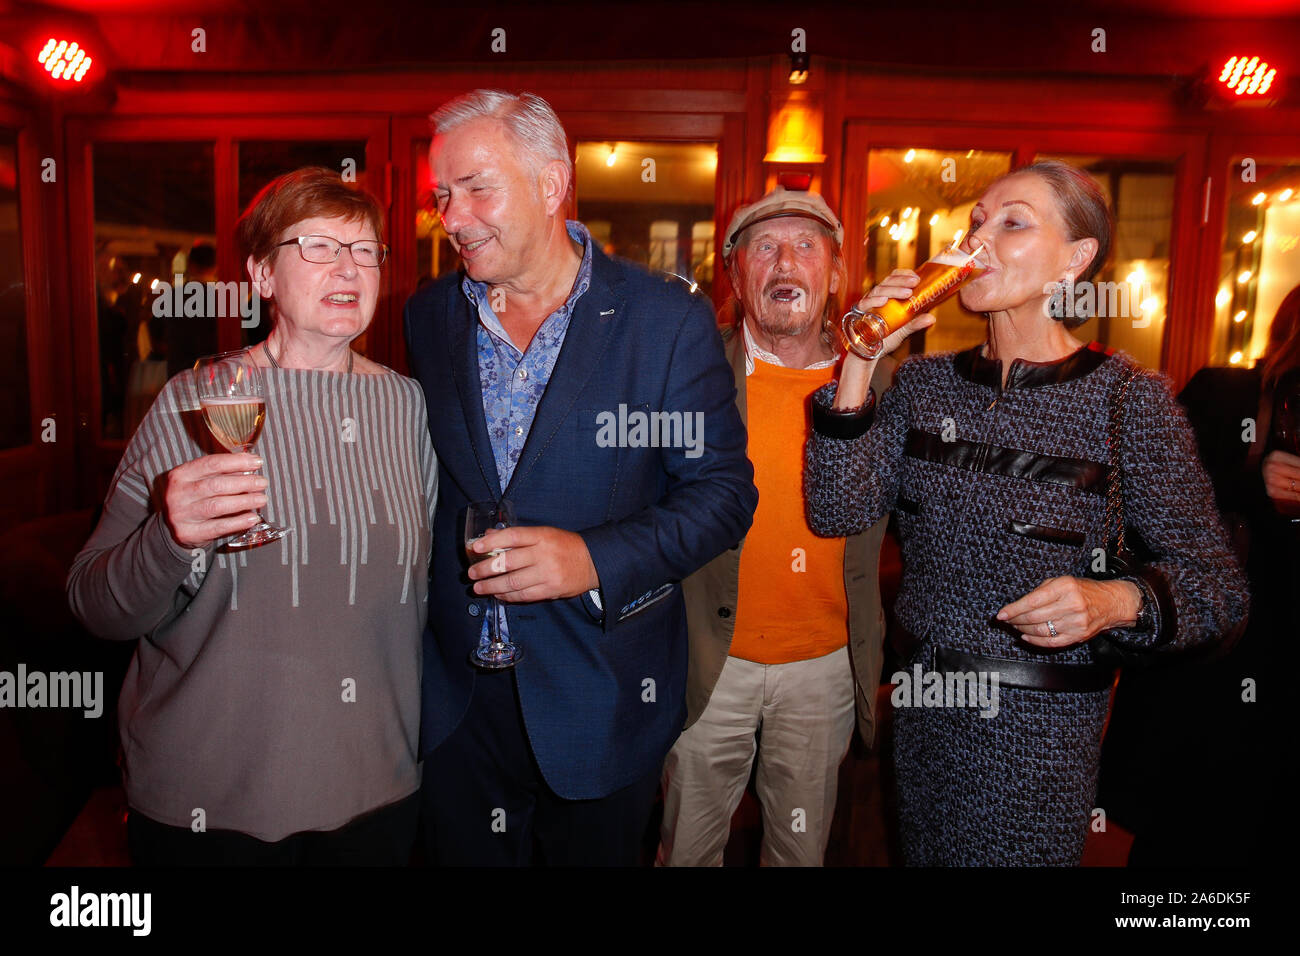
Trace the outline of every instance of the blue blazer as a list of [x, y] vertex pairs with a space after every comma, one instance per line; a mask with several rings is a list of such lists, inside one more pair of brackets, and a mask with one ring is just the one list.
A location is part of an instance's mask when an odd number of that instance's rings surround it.
[[[566, 799], [601, 798], [657, 770], [684, 726], [688, 642], [680, 581], [745, 536], [758, 500], [731, 374], [709, 302], [628, 262], [609, 258], [596, 247], [591, 285], [576, 303], [565, 340], [505, 496], [514, 502], [519, 524], [555, 526], [582, 534], [600, 579], [599, 605], [589, 597], [505, 605], [511, 638], [526, 651], [515, 675], [525, 725], [539, 768], [551, 790]], [[411, 369], [423, 386], [440, 470], [423, 664], [421, 759], [450, 735], [465, 713], [477, 677], [467, 658], [478, 642], [487, 602], [469, 587], [462, 541], [467, 502], [502, 498], [483, 410], [477, 358], [477, 315], [455, 274], [417, 291], [406, 304], [404, 322]], [[703, 447], [686, 441], [685, 416], [703, 424]], [[678, 428], [651, 414], [682, 412]], [[660, 422], [653, 434], [637, 422]]]

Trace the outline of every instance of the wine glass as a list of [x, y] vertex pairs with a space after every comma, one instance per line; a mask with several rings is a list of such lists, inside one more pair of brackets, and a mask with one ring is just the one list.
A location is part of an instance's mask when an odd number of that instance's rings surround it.
[[[508, 626], [500, 614], [498, 601], [494, 595], [489, 597], [487, 633], [481, 637], [479, 646], [469, 654], [470, 664], [480, 668], [490, 670], [508, 669], [524, 657], [522, 649], [512, 643], [506, 631]], [[517, 522], [511, 501], [503, 499], [499, 502], [491, 501], [472, 502], [468, 505], [465, 528], [465, 545], [468, 559], [471, 564], [503, 554], [509, 548], [500, 548], [479, 554], [472, 550], [473, 544], [489, 530], [511, 527]]]
[[[194, 367], [196, 388], [204, 421], [215, 439], [231, 453], [249, 452], [260, 436], [266, 416], [266, 388], [261, 369], [252, 360], [248, 352], [239, 351], [199, 358]], [[235, 550], [254, 547], [279, 539], [291, 530], [271, 525], [257, 512], [258, 523], [242, 534], [222, 544], [221, 550]]]

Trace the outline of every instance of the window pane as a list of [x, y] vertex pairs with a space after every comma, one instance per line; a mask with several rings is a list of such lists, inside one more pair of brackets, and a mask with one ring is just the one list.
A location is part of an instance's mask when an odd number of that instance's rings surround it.
[[356, 183], [362, 187], [366, 186], [366, 145], [364, 139], [333, 142], [301, 141], [243, 141], [238, 144], [239, 164], [239, 208], [241, 213], [261, 189], [275, 177], [308, 166], [321, 166], [343, 174], [355, 171]]
[[170, 284], [178, 271], [188, 279], [205, 277], [209, 262], [215, 263], [214, 161], [212, 143], [133, 143], [96, 143], [93, 148], [96, 271], [103, 436], [107, 438], [128, 438], [169, 376], [191, 366], [196, 356], [216, 351], [216, 319], [205, 316], [157, 318], [152, 313], [154, 283]]
[[1256, 162], [1253, 181], [1242, 183], [1242, 157], [1237, 157], [1228, 170], [1229, 198], [1217, 289], [1214, 364], [1250, 366], [1264, 357], [1273, 318], [1282, 300], [1300, 281], [1300, 160], [1287, 163]]
[[19, 215], [16, 150], [16, 133], [0, 130], [0, 374], [4, 379], [8, 401], [0, 404], [0, 450], [29, 444], [31, 440], [30, 404], [26, 331], [26, 299]]
[[[1010, 170], [1011, 154], [1006, 152], [890, 148], [869, 150], [867, 158], [867, 202], [863, 294], [897, 268], [915, 269], [969, 227], [970, 211], [988, 184]], [[962, 309], [955, 296], [933, 310], [938, 324], [907, 339], [913, 351], [931, 352], [966, 349], [985, 340], [986, 323], [983, 317]]]
[[[599, 238], [605, 251], [696, 282], [704, 295], [711, 293], [714, 261], [713, 224], [717, 159], [717, 144], [653, 142], [578, 142], [576, 150], [575, 173], [579, 220], [601, 223], [603, 234]], [[709, 231], [697, 227], [709, 223]]]
[[1140, 363], [1154, 369], [1161, 366], [1162, 339], [1168, 299], [1169, 255], [1175, 180], [1173, 164], [1129, 161], [1095, 156], [1057, 155], [1036, 157], [1057, 159], [1088, 171], [1110, 203], [1115, 226], [1109, 264], [1095, 277], [1099, 315], [1075, 329], [1073, 334], [1086, 341], [1093, 339], [1128, 353]]

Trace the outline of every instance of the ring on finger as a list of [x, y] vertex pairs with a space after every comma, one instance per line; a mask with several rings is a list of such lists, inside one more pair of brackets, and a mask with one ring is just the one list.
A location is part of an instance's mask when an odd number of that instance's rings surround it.
[[1046, 620], [1046, 625], [1052, 639], [1058, 638], [1058, 632], [1052, 620]]

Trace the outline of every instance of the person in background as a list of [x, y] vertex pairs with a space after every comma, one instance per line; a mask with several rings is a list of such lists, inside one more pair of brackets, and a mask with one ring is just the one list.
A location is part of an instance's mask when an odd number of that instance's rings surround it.
[[[802, 487], [802, 448], [808, 433], [808, 395], [832, 379], [840, 352], [828, 325], [846, 281], [840, 222], [820, 195], [777, 187], [759, 200], [736, 211], [725, 236], [723, 256], [738, 305], [738, 323], [724, 333], [760, 497], [752, 528], [739, 547], [726, 551], [684, 582], [691, 656], [687, 688], [687, 727], [665, 760], [663, 782], [665, 806], [657, 862], [662, 865], [721, 865], [732, 818], [757, 759], [757, 789], [764, 816], [761, 864], [821, 866], [834, 812], [839, 770], [856, 722], [866, 745], [873, 743], [883, 640], [878, 561], [887, 516], [850, 538], [819, 538], [807, 527]], [[882, 391], [888, 386], [891, 362], [877, 365], [874, 386]]]
[[[900, 364], [893, 387], [877, 402], [869, 387], [873, 364], [847, 355], [839, 380], [815, 393], [806, 471], [809, 523], [820, 535], [856, 534], [892, 510], [898, 519], [904, 573], [894, 612], [905, 653], [893, 727], [903, 851], [908, 865], [1078, 865], [1095, 803], [1097, 765], [1114, 674], [1105, 649], [1145, 658], [1216, 641], [1246, 616], [1247, 588], [1220, 521], [1190, 430], [1165, 380], [1095, 342], [1083, 344], [1068, 331], [1087, 317], [1048, 308], [1063, 288], [1093, 279], [1106, 259], [1112, 229], [1107, 202], [1086, 172], [1057, 161], [1042, 161], [1012, 172], [991, 184], [973, 208], [964, 250], [980, 245], [986, 269], [959, 292], [962, 306], [988, 316], [988, 340], [967, 351], [916, 356]], [[1155, 556], [1124, 566], [1114, 557], [1097, 566], [1114, 544], [1107, 518], [1111, 409], [1118, 420], [1117, 460], [1123, 480], [1116, 513]], [[919, 278], [909, 270], [896, 270], [858, 304], [863, 311], [909, 296]], [[924, 683], [971, 687], [933, 701], [916, 686], [904, 695], [902, 679], [919, 670]], [[886, 352], [935, 319], [923, 313], [885, 339]]]
[[[191, 368], [199, 357], [218, 351], [217, 327], [218, 315], [180, 315], [164, 318], [168, 375], [174, 375]], [[197, 240], [188, 253], [184, 281], [206, 283], [218, 281], [216, 248], [208, 240]]]
[[[407, 301], [405, 323], [411, 368], [424, 387], [441, 474], [431, 585], [442, 614], [433, 616], [425, 650], [423, 733], [425, 823], [431, 861], [448, 864], [638, 864], [665, 755], [684, 725], [687, 649], [681, 580], [745, 536], [757, 501], [733, 384], [709, 302], [626, 262], [604, 256], [583, 225], [563, 216], [571, 201], [573, 171], [563, 126], [541, 97], [478, 89], [436, 111], [430, 163], [441, 222], [463, 261], [463, 271], [422, 288]], [[511, 669], [476, 671], [468, 659], [488, 628], [484, 597], [500, 599], [504, 628], [525, 656]], [[467, 568], [464, 534], [469, 503], [512, 500], [519, 526], [489, 531], [473, 544], [476, 553], [510, 549]], [[675, 417], [682, 427], [648, 436], [643, 424]]]
[[[1099, 799], [1117, 822], [1135, 834], [1128, 861], [1131, 866], [1238, 866], [1258, 862], [1277, 850], [1281, 825], [1282, 743], [1274, 738], [1285, 719], [1274, 708], [1279, 698], [1274, 676], [1282, 672], [1284, 636], [1300, 634], [1300, 537], [1291, 518], [1300, 515], [1300, 459], [1280, 439], [1300, 424], [1286, 421], [1285, 400], [1300, 403], [1300, 289], [1287, 294], [1271, 323], [1266, 355], [1254, 368], [1208, 367], [1196, 372], [1179, 396], [1196, 436], [1200, 457], [1213, 483], [1216, 501], [1248, 577], [1251, 596], [1250, 619], [1221, 653], [1197, 655], [1156, 668], [1130, 668], [1121, 677], [1103, 750]], [[1167, 733], [1170, 725], [1181, 728], [1178, 736]]]
[[[197, 421], [194, 375], [180, 374], [167, 383], [128, 445], [109, 488], [102, 517], [66, 580], [71, 609], [90, 631], [104, 638], [137, 642], [119, 703], [130, 852], [136, 865], [406, 864], [413, 848], [417, 822], [420, 639], [427, 615], [427, 575], [437, 474], [422, 394], [415, 382], [350, 350], [374, 317], [385, 253], [382, 207], [329, 169], [308, 168], [279, 177], [258, 194], [236, 226], [251, 279], [271, 307], [270, 339], [242, 356], [260, 369], [266, 385], [266, 418], [254, 454], [214, 453]], [[275, 543], [229, 552], [221, 545], [255, 523], [258, 511], [293, 530]]]

